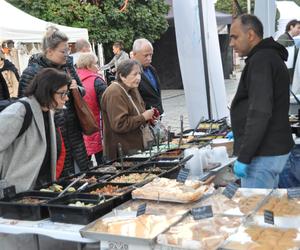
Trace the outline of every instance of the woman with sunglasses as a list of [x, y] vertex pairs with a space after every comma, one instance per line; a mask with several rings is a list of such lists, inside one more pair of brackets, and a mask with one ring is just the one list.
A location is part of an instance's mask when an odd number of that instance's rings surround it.
[[72, 80], [66, 73], [53, 69], [49, 68], [47, 69], [42, 69], [34, 78], [32, 82], [28, 87], [22, 100], [29, 103], [32, 111], [32, 117], [29, 127], [19, 137], [18, 135], [23, 123], [26, 112], [25, 106], [20, 101], [12, 104], [3, 110], [0, 114], [0, 136], [1, 140], [0, 147], [0, 167], [1, 179], [6, 180], [9, 185], [15, 185], [18, 193], [52, 181], [56, 180], [57, 144], [56, 131], [54, 123], [54, 112], [63, 108], [68, 100], [68, 86]]
[[[68, 54], [69, 50], [68, 43], [68, 37], [56, 28], [52, 26], [48, 28], [42, 42], [42, 53], [33, 55], [29, 61], [28, 67], [22, 73], [19, 85], [19, 97], [23, 97], [26, 87], [37, 73], [44, 68], [54, 68], [70, 74], [73, 80], [69, 88], [72, 89], [78, 88], [83, 95], [84, 93], [84, 89], [73, 65], [72, 58]], [[76, 172], [88, 170], [88, 161], [87, 154], [79, 122], [76, 114], [72, 97], [66, 102], [66, 109], [55, 113], [55, 123], [61, 130], [66, 150], [66, 154], [62, 176], [67, 176], [75, 173]]]

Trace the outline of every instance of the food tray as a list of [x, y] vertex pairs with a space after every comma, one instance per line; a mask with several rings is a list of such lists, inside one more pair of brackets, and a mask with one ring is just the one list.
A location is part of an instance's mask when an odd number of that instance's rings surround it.
[[[102, 182], [110, 178], [116, 174], [114, 173], [102, 173], [90, 171], [88, 172], [87, 172], [85, 177], [78, 181], [78, 183], [85, 184], [83, 183], [88, 182], [88, 185], [96, 184], [97, 183]], [[78, 174], [67, 177], [62, 180], [62, 184], [64, 182], [71, 182], [81, 175], [81, 173], [78, 173]], [[60, 181], [59, 183], [61, 183]]]
[[[108, 182], [116, 184], [122, 183], [127, 184], [136, 185], [134, 186], [139, 186], [143, 185], [147, 183], [156, 177], [157, 177], [163, 174], [160, 172], [150, 172], [132, 171], [127, 171], [129, 172], [120, 173], [109, 179], [106, 181]], [[127, 176], [131, 176], [129, 175], [136, 175], [137, 178], [134, 180], [126, 180]], [[123, 176], [125, 178], [123, 182], [122, 181], [118, 182], [117, 183], [116, 178], [119, 178]], [[138, 176], [144, 176], [145, 180], [144, 178]]]
[[[99, 204], [99, 195], [81, 194], [70, 194], [61, 197], [55, 200], [49, 202], [44, 206], [47, 206], [49, 211], [50, 219], [55, 222], [59, 222], [77, 224], [87, 224], [105, 214], [111, 211], [114, 205], [114, 197], [110, 196], [104, 196], [106, 200]], [[91, 207], [82, 207], [68, 206], [68, 204], [78, 202], [76, 201], [95, 204]]]
[[294, 249], [299, 249], [300, 245], [299, 241], [300, 237], [299, 231], [296, 229], [290, 229], [275, 227], [264, 227], [253, 225], [242, 225], [235, 234], [230, 235], [222, 246], [222, 249], [240, 250], [241, 249], [279, 249], [283, 250]]
[[140, 188], [138, 188], [132, 192], [133, 199], [143, 199], [148, 200], [163, 201], [181, 203], [191, 203], [196, 201], [203, 197], [205, 194], [212, 193], [214, 190], [213, 185], [201, 185], [201, 182], [186, 181], [185, 184], [180, 183], [175, 180], [171, 180], [164, 178], [156, 178], [151, 182]]
[[48, 193], [36, 191], [26, 191], [28, 192], [17, 193], [14, 197], [10, 198], [4, 198], [0, 200], [0, 213], [1, 217], [10, 219], [29, 220], [33, 221], [38, 220], [49, 217], [48, 209], [42, 205], [45, 203], [33, 204], [27, 204], [16, 202], [28, 197], [35, 199], [39, 199], [44, 200], [47, 202], [52, 199], [54, 199], [57, 195], [57, 193]]
[[300, 199], [288, 199], [287, 194], [287, 189], [275, 189], [271, 194], [266, 201], [260, 208], [257, 212], [253, 217], [253, 223], [258, 224], [256, 225], [266, 226], [266, 223], [264, 221], [264, 215], [263, 217], [264, 210], [268, 210], [273, 212], [274, 218], [274, 225], [281, 228], [300, 228]]
[[109, 185], [114, 187], [118, 187], [125, 190], [123, 192], [107, 193], [102, 193], [102, 195], [107, 195], [116, 197], [115, 198], [113, 207], [116, 207], [132, 198], [131, 193], [134, 188], [134, 187], [131, 186], [131, 184], [127, 184], [121, 183], [117, 184], [109, 183], [99, 183], [92, 186], [91, 186], [85, 190], [84, 189], [84, 193], [89, 193], [90, 195], [90, 192], [96, 190], [97, 188], [100, 189]]
[[[147, 212], [146, 208], [146, 213], [136, 218], [136, 211], [120, 210], [115, 210], [101, 218], [91, 223], [80, 230], [81, 235], [88, 238], [97, 240], [106, 241], [116, 241], [129, 244], [133, 244], [136, 246], [146, 246], [154, 245], [156, 237], [161, 233], [165, 231], [171, 226], [177, 223], [181, 219], [184, 214], [177, 215], [169, 214], [168, 216], [159, 214], [152, 214]], [[94, 227], [99, 225], [108, 220], [113, 222], [110, 226], [112, 232], [101, 230], [97, 231], [93, 230]], [[120, 225], [118, 228], [122, 229], [119, 231], [113, 231], [119, 229], [115, 228], [113, 224], [116, 220]], [[156, 221], [152, 224], [148, 219], [153, 219]], [[123, 232], [122, 227], [127, 227]], [[148, 233], [150, 235], [144, 235]]]
[[217, 216], [205, 219], [199, 220], [194, 220], [191, 214], [189, 214], [178, 223], [163, 234], [160, 234], [157, 238], [157, 244], [164, 246], [185, 249], [200, 249], [204, 250], [217, 249], [217, 247], [221, 245], [228, 236], [235, 233], [238, 229], [242, 221], [241, 217], [223, 216]]
[[272, 190], [270, 189], [266, 189], [244, 188], [239, 188], [236, 193], [232, 198], [233, 199], [229, 199], [222, 194], [224, 188], [219, 188], [214, 194], [203, 201], [202, 206], [211, 205], [213, 210], [214, 214], [222, 215], [243, 216], [248, 215], [254, 212], [260, 205], [266, 201]]

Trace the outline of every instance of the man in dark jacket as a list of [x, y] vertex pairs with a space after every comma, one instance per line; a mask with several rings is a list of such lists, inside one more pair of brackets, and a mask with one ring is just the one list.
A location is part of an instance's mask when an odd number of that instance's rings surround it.
[[289, 101], [289, 74], [286, 66], [284, 62], [287, 58], [288, 54], [286, 49], [281, 45], [270, 38], [263, 39], [263, 28], [262, 24], [258, 18], [252, 15], [245, 14], [238, 17], [233, 21], [230, 32], [231, 41], [230, 45], [241, 57], [247, 56], [245, 68], [243, 70], [237, 91], [231, 106], [231, 120], [234, 137], [234, 151], [238, 158], [234, 165], [234, 171], [237, 176], [241, 178], [242, 187], [255, 188], [270, 188], [277, 187], [279, 174], [282, 170], [288, 158], [290, 150], [294, 146], [288, 119]]
[[139, 86], [139, 91], [145, 103], [146, 109], [150, 109], [153, 107], [157, 108], [161, 114], [164, 112], [162, 104], [159, 78], [154, 67], [151, 65], [153, 52], [153, 47], [151, 43], [146, 39], [142, 38], [134, 41], [133, 48], [133, 55], [134, 59], [140, 62], [143, 67], [143, 71], [141, 76], [141, 80]]

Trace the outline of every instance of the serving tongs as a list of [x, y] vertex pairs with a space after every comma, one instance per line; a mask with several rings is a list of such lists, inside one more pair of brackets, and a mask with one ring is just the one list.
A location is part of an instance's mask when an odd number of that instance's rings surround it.
[[199, 127], [201, 123], [205, 120], [204, 116], [203, 115], [193, 130], [192, 135], [193, 137], [195, 133]]
[[71, 187], [79, 181], [86, 176], [86, 173], [84, 173], [78, 177], [65, 188], [57, 197], [60, 197], [67, 192], [70, 187]]

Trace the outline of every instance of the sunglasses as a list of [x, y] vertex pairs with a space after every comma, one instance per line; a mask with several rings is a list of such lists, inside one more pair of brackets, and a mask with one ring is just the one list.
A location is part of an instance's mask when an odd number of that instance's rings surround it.
[[68, 90], [66, 91], [60, 91], [62, 92], [58, 91], [54, 92], [59, 95], [60, 95], [60, 96], [62, 99], [69, 95], [70, 91]]

